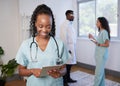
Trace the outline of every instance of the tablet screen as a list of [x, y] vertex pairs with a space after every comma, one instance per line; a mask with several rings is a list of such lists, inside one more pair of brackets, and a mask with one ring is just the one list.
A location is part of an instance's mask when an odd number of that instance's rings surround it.
[[60, 69], [62, 67], [59, 65], [60, 66], [56, 65], [58, 66], [51, 66], [43, 67], [41, 71], [40, 77], [48, 76], [48, 71], [54, 69]]

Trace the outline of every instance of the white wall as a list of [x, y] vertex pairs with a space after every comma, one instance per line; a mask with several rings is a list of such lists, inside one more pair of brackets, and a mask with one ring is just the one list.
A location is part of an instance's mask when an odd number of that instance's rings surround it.
[[22, 23], [21, 20], [21, 16], [31, 16], [31, 15], [33, 11], [36, 7], [37, 5], [42, 4], [46, 4], [52, 8], [50, 9], [52, 9], [55, 16], [56, 26], [57, 34], [55, 35], [59, 36], [59, 28], [61, 24], [64, 20], [65, 19], [65, 15], [64, 14], [67, 9], [72, 9], [74, 8], [73, 4], [74, 0], [58, 0], [60, 1], [52, 0], [9, 0], [11, 1], [7, 0], [0, 0], [0, 13], [1, 11], [0, 16], [1, 14], [0, 19], [0, 23], [1, 21], [0, 25], [1, 29], [0, 27], [0, 46], [2, 46], [5, 52], [5, 55], [3, 56], [2, 57], [4, 63], [5, 63], [9, 60], [13, 58], [15, 58], [16, 54], [17, 51], [22, 41], [23, 40], [22, 35], [28, 34], [29, 33], [25, 33], [28, 31], [23, 32], [21, 24]]
[[5, 52], [5, 54], [6, 55], [2, 56], [2, 58], [5, 64], [8, 60], [9, 60], [13, 58], [15, 58], [16, 53], [19, 43], [19, 23], [18, 19], [19, 21], [18, 17], [19, 19], [18, 14], [19, 16], [18, 11], [18, 1], [16, 0], [0, 0], [0, 46], [2, 46]]
[[[87, 64], [94, 65], [95, 67], [95, 63], [94, 54], [95, 46], [92, 42], [87, 39], [89, 38], [78, 38], [77, 41], [77, 50], [76, 48], [77, 54], [77, 58], [78, 62], [84, 63]], [[109, 56], [106, 64], [106, 68], [111, 70], [118, 71], [120, 72], [120, 40], [111, 40], [110, 46], [109, 49]], [[120, 10], [119, 10], [118, 11], [119, 15], [120, 14]], [[119, 4], [118, 10], [119, 8], [120, 9], [120, 5]], [[118, 17], [120, 20], [120, 16]], [[120, 25], [119, 28], [120, 30]], [[78, 0], [80, 1], [82, 0]], [[118, 3], [120, 4], [120, 2]]]
[[[53, 0], [35, 0], [37, 1], [31, 0], [20, 0], [20, 11], [21, 15], [31, 15], [33, 10], [38, 4], [42, 4], [42, 3], [46, 4], [52, 8], [50, 9], [52, 9], [55, 16], [56, 25], [57, 29], [57, 35], [59, 38], [59, 31], [61, 23], [65, 20], [65, 14], [64, 14], [66, 10], [70, 9], [74, 10], [75, 16], [75, 22], [74, 20], [76, 30], [77, 32], [77, 4], [77, 0], [57, 0], [59, 1]], [[78, 38], [77, 41], [77, 58], [78, 62], [87, 63], [85, 64], [95, 65], [94, 54], [95, 45], [92, 43], [87, 39]], [[106, 65], [106, 68], [113, 70], [120, 71], [120, 63], [119, 65], [120, 57], [119, 59], [120, 54], [117, 52], [120, 51], [120, 42], [114, 42], [112, 41], [109, 49], [110, 53], [109, 51], [109, 58]], [[28, 3], [27, 5], [25, 4]]]
[[[22, 33], [21, 32], [21, 28], [20, 24], [21, 24], [19, 17], [19, 15], [22, 16], [22, 15], [31, 16], [32, 13], [35, 8], [38, 4], [44, 3], [51, 7], [55, 16], [56, 25], [57, 29], [57, 36], [59, 36], [59, 31], [61, 23], [65, 20], [65, 16], [64, 14], [66, 10], [70, 9], [74, 10], [75, 16], [75, 27], [77, 31], [77, 19], [76, 14], [77, 16], [77, 10], [76, 5], [77, 7], [76, 0], [19, 0], [19, 3], [18, 0], [0, 0], [0, 20], [0, 46], [2, 46], [5, 51], [5, 55], [2, 57], [4, 61], [5, 62], [6, 62], [10, 59], [15, 57], [18, 47], [20, 46]], [[77, 58], [78, 62], [87, 63], [85, 64], [95, 65], [94, 57], [94, 53], [95, 45], [92, 43], [87, 39], [78, 38], [77, 41]], [[120, 71], [120, 52], [119, 54], [120, 48], [120, 41], [112, 41], [109, 50], [109, 58], [106, 65], [106, 68], [113, 70]]]
[[[94, 56], [95, 45], [90, 41], [87, 39], [78, 38], [77, 43], [77, 58], [78, 62], [85, 63], [86, 64], [95, 65], [95, 61]], [[120, 61], [120, 52], [119, 54], [120, 48], [120, 41], [111, 41], [111, 43], [109, 49], [109, 55], [108, 60], [106, 64], [106, 68], [109, 69], [113, 70], [118, 71], [120, 72], [120, 63], [119, 65]]]
[[20, 10], [20, 15], [24, 15], [31, 16], [31, 15], [33, 11], [36, 7], [37, 5], [41, 4], [45, 4], [49, 6], [52, 10], [55, 18], [56, 28], [56, 32], [57, 32], [56, 36], [58, 37], [59, 35], [59, 31], [61, 23], [65, 20], [65, 11], [69, 9], [73, 9], [71, 10], [75, 9], [76, 5], [72, 4], [76, 2], [76, 0], [19, 0], [19, 2], [20, 6], [19, 4]]

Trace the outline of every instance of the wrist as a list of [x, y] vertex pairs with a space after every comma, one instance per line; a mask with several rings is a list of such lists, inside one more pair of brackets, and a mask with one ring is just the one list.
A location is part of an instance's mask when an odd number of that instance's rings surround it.
[[96, 42], [96, 44], [95, 42], [96, 46], [100, 46], [100, 43]]
[[60, 75], [60, 76], [64, 76], [66, 73], [66, 68], [63, 68], [59, 71]]
[[33, 70], [31, 69], [29, 69], [31, 76], [33, 74]]
[[59, 73], [59, 77], [65, 76], [64, 75], [63, 70], [62, 72], [60, 69]]
[[96, 45], [101, 46], [101, 44], [99, 43]]

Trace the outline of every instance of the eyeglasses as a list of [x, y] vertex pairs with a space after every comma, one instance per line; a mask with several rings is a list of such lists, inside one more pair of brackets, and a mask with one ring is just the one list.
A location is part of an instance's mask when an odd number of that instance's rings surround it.
[[74, 16], [74, 14], [69, 14], [70, 16]]

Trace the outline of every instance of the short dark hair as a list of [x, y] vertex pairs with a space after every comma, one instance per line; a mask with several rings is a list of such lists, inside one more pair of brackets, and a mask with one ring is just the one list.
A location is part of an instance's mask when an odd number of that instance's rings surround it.
[[71, 10], [67, 10], [65, 14], [67, 16], [69, 14], [73, 14], [73, 11]]

